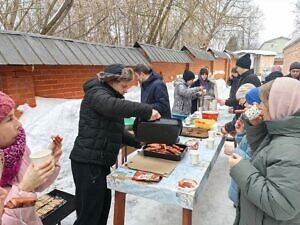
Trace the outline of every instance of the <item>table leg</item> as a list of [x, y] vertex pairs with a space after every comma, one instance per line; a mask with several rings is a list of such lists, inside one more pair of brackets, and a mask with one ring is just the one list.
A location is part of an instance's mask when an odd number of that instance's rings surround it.
[[125, 213], [125, 208], [126, 194], [122, 192], [115, 191], [115, 198], [114, 213], [113, 224], [116, 225], [124, 225]]
[[192, 225], [192, 210], [184, 208], [183, 207], [182, 216], [182, 225]]

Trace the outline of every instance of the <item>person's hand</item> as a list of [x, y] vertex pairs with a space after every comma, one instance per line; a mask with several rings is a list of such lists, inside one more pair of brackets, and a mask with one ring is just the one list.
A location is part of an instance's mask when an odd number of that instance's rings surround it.
[[229, 114], [230, 113], [234, 113], [234, 108], [230, 107], [228, 109]]
[[225, 128], [224, 126], [222, 127], [221, 127], [220, 131], [222, 135], [227, 135], [228, 133]]
[[235, 128], [237, 133], [240, 134], [242, 134], [244, 131], [244, 122], [240, 119], [238, 119], [235, 124]]
[[32, 192], [38, 187], [47, 181], [50, 175], [52, 175], [55, 169], [55, 160], [53, 156], [51, 158], [44, 162], [37, 165], [30, 164], [25, 172], [25, 173], [19, 185], [19, 189], [23, 191]]
[[261, 115], [256, 118], [252, 120], [249, 120], [249, 122], [252, 126], [256, 126], [263, 122], [263, 116]]
[[226, 105], [225, 104], [225, 100], [223, 99], [217, 99], [217, 102], [222, 106]]
[[4, 206], [4, 202], [6, 198], [7, 194], [7, 192], [4, 188], [0, 187], [0, 219], [3, 213]]
[[62, 146], [62, 142], [63, 138], [60, 135], [56, 134], [54, 135], [52, 135], [51, 138], [52, 141], [48, 147], [51, 151], [52, 149], [52, 154], [54, 157], [56, 163], [58, 162], [62, 154], [62, 149], [61, 151]]
[[242, 159], [243, 158], [239, 155], [235, 153], [233, 153], [229, 158], [228, 160], [230, 168], [230, 169], [237, 165]]
[[225, 144], [224, 147], [224, 154], [229, 155], [231, 155], [233, 152], [234, 147], [233, 146], [229, 144]]
[[152, 109], [152, 114], [149, 120], [150, 121], [154, 121], [160, 119], [161, 117], [160, 113], [156, 110], [154, 109]]

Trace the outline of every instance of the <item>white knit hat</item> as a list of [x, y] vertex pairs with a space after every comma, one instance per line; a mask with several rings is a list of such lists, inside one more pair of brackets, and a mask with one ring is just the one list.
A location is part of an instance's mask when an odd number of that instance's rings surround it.
[[245, 98], [246, 95], [248, 91], [249, 91], [253, 88], [255, 88], [255, 86], [254, 85], [250, 83], [246, 83], [239, 87], [236, 93], [236, 99], [238, 100], [242, 98]]

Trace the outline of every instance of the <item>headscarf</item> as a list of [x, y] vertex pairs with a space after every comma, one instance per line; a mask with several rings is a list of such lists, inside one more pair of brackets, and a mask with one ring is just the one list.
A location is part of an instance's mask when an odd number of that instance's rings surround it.
[[295, 113], [300, 110], [300, 83], [298, 80], [287, 77], [281, 77], [283, 78], [278, 78], [274, 81], [270, 90], [268, 103], [269, 107], [269, 111], [270, 117], [273, 120], [282, 119]]
[[255, 87], [254, 85], [250, 83], [246, 83], [246, 84], [241, 85], [238, 89], [236, 93], [236, 99], [238, 100], [242, 98], [245, 98], [247, 92], [251, 90], [252, 88], [256, 88]]
[[11, 113], [11, 110], [15, 107], [15, 103], [14, 102], [9, 96], [4, 93], [0, 91], [0, 122], [7, 116], [10, 111]]

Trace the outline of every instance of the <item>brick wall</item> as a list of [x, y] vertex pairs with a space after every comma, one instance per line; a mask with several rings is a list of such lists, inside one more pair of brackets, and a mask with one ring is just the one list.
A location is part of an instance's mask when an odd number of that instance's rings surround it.
[[163, 80], [166, 82], [168, 82], [172, 81], [176, 79], [176, 75], [181, 74], [183, 73], [186, 68], [188, 68], [188, 65], [183, 63], [153, 63], [151, 66], [154, 71], [161, 74], [163, 76]]
[[17, 105], [27, 103], [31, 106], [35, 106], [35, 96], [58, 98], [80, 98], [83, 96], [82, 85], [88, 78], [94, 77], [96, 73], [103, 70], [104, 66], [37, 66], [33, 67], [29, 66], [0, 66], [0, 70], [1, 90], [8, 94], [15, 100]]
[[212, 69], [212, 61], [202, 60], [194, 58], [193, 59], [193, 63], [189, 64], [189, 70], [190, 70], [196, 74], [194, 75], [198, 75], [201, 68], [206, 67], [208, 67], [210, 72]]
[[284, 55], [283, 60], [283, 74], [285, 75], [289, 74], [289, 70], [290, 64], [296, 61], [299, 61], [300, 63], [300, 39], [292, 45], [285, 49], [284, 48], [283, 55]]
[[228, 66], [229, 66], [226, 59], [220, 58], [219, 58], [214, 61], [213, 62], [213, 72], [215, 79], [225, 79], [228, 74]]

